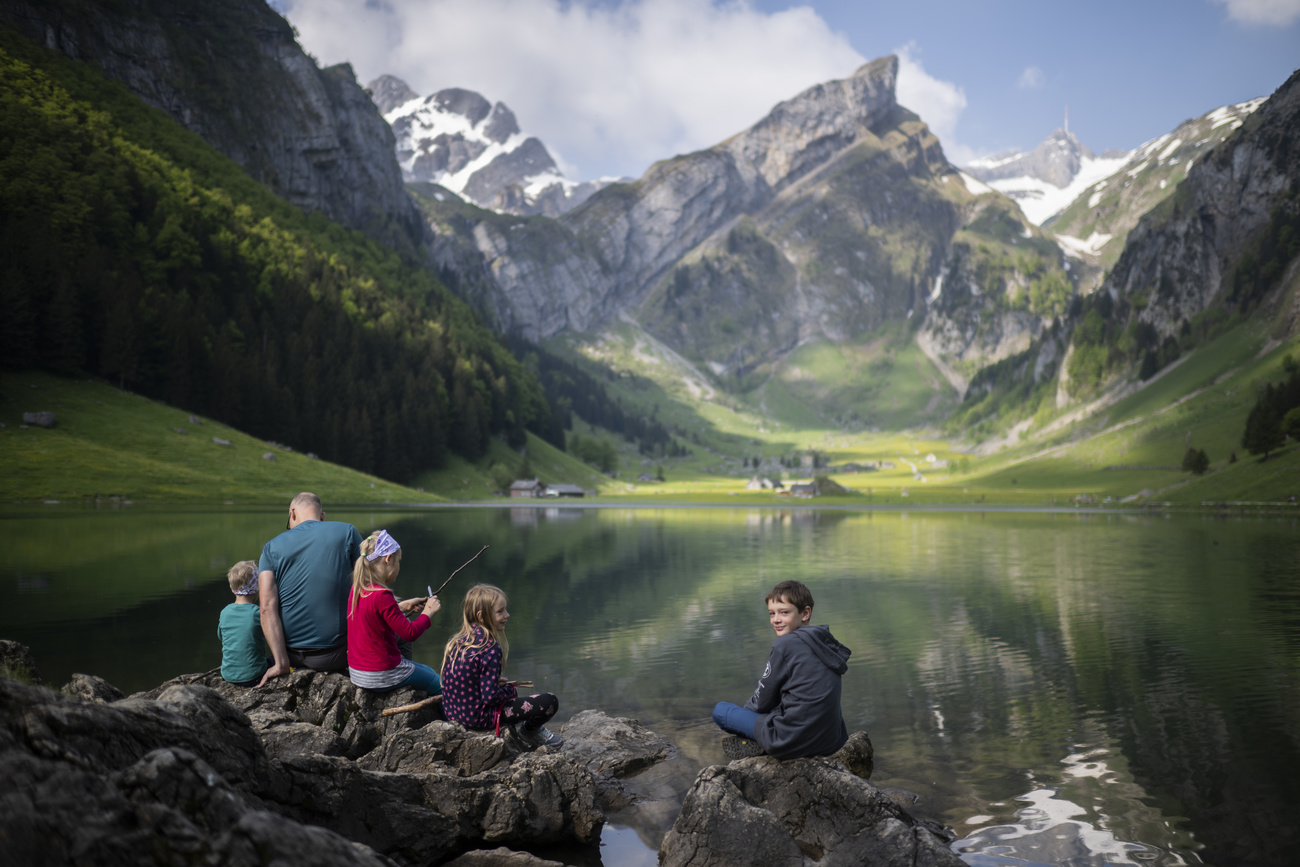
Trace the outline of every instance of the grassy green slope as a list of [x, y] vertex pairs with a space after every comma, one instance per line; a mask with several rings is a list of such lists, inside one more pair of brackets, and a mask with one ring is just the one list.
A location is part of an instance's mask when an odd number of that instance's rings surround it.
[[[1213, 501], [1276, 501], [1300, 494], [1300, 451], [1293, 442], [1265, 461], [1247, 454], [1240, 444], [1245, 418], [1265, 382], [1283, 379], [1282, 357], [1300, 349], [1300, 339], [1277, 344], [1268, 340], [1268, 323], [1247, 321], [1191, 354], [1151, 383], [1061, 437], [1078, 437], [1078, 430], [1095, 430], [1092, 436], [1043, 448], [1043, 442], [1018, 446], [1007, 454], [1005, 466], [989, 473], [983, 480], [994, 487], [1008, 486], [1013, 478], [1019, 486], [1042, 490], [1076, 489], [1080, 493], [1120, 499], [1150, 491], [1139, 499], [1191, 504]], [[1204, 449], [1211, 460], [1210, 472], [1199, 478], [1177, 470], [1188, 446]]]
[[[301, 490], [314, 490], [332, 502], [416, 502], [442, 499], [334, 464], [271, 445], [207, 418], [191, 423], [189, 413], [95, 381], [65, 379], [37, 372], [0, 374], [0, 497], [0, 501], [124, 499], [177, 502], [285, 503]], [[21, 427], [24, 412], [49, 411], [56, 413], [55, 428]], [[232, 443], [227, 447], [213, 443], [215, 437]]]
[[[0, 373], [0, 502], [127, 500], [178, 503], [226, 502], [281, 505], [301, 490], [313, 490], [332, 503], [418, 503], [491, 498], [496, 490], [491, 469], [499, 462], [512, 471], [523, 468], [521, 455], [494, 439], [487, 456], [475, 463], [453, 456], [442, 469], [421, 473], [410, 488], [268, 443], [205, 417], [192, 423], [190, 413], [93, 380], [61, 378], [38, 372]], [[547, 482], [574, 483], [590, 490], [622, 486], [530, 434], [527, 449], [534, 475]], [[22, 425], [24, 412], [54, 411], [57, 424], [51, 429]], [[229, 447], [213, 443], [214, 437], [232, 443]]]

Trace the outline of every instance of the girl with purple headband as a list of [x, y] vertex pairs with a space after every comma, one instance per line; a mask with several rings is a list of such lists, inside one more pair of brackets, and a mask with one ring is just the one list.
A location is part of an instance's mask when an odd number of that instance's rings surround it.
[[[401, 547], [386, 530], [380, 530], [363, 540], [353, 572], [352, 590], [349, 597], [347, 634], [349, 675], [352, 682], [359, 687], [381, 691], [405, 687], [421, 690], [431, 696], [441, 694], [439, 674], [429, 667], [401, 657], [397, 640], [414, 641], [431, 626], [431, 616], [441, 609], [437, 596], [409, 599], [399, 604], [389, 588], [400, 572]], [[423, 611], [413, 620], [408, 620], [404, 613], [422, 607]]]

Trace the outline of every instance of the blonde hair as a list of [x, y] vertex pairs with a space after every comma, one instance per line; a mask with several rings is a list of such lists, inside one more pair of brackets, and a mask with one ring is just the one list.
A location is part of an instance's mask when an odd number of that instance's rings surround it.
[[[509, 646], [504, 632], [496, 623], [494, 611], [499, 602], [509, 602], [506, 594], [498, 587], [486, 584], [476, 584], [467, 591], [462, 607], [462, 626], [458, 633], [449, 640], [445, 647], [441, 671], [444, 678], [449, 665], [455, 663], [467, 653], [475, 655], [488, 647], [494, 642], [501, 646], [503, 669], [509, 652]], [[480, 639], [475, 635], [474, 626], [482, 627], [486, 636]]]
[[257, 562], [253, 560], [243, 560], [233, 565], [228, 572], [228, 581], [231, 592], [236, 592], [243, 589], [257, 573]]
[[362, 595], [377, 589], [387, 589], [386, 585], [393, 579], [394, 565], [400, 563], [401, 553], [400, 548], [390, 555], [372, 560], [367, 560], [367, 555], [374, 552], [378, 540], [379, 530], [362, 541], [360, 548], [361, 553], [354, 564], [351, 590], [348, 603], [348, 619], [354, 614]]

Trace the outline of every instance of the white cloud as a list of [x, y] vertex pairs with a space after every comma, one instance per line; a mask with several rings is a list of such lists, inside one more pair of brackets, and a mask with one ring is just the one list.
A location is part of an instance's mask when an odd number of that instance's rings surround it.
[[1017, 82], [1017, 86], [1022, 89], [1040, 89], [1044, 87], [1046, 82], [1045, 76], [1042, 70], [1038, 67], [1034, 66], [1029, 66], [1021, 74]]
[[1287, 27], [1300, 17], [1300, 0], [1214, 0], [1226, 7], [1230, 18], [1246, 24], [1269, 25]]
[[955, 84], [938, 79], [928, 74], [917, 56], [919, 50], [914, 41], [896, 50], [900, 64], [896, 90], [898, 102], [919, 115], [941, 141], [946, 155], [951, 162], [962, 166], [978, 155], [975, 151], [959, 143], [956, 137], [956, 125], [967, 105], [967, 100], [963, 89]]
[[641, 173], [651, 161], [710, 146], [758, 121], [774, 104], [820, 82], [847, 76], [865, 59], [807, 5], [773, 13], [756, 10], [745, 0], [624, 0], [618, 5], [595, 5], [594, 0], [279, 0], [305, 48], [325, 64], [350, 61], [363, 84], [386, 72], [401, 77], [420, 95], [449, 87], [471, 88], [514, 109], [522, 128], [540, 137], [559, 161], [561, 154], [576, 167], [575, 177]]

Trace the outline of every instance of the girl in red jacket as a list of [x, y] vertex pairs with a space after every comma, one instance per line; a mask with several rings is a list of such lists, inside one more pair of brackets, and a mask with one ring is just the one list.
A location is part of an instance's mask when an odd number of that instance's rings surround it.
[[[440, 676], [430, 667], [401, 657], [397, 640], [414, 641], [430, 627], [432, 615], [441, 609], [437, 596], [409, 599], [399, 604], [388, 587], [400, 573], [401, 547], [386, 530], [380, 530], [361, 542], [361, 554], [354, 566], [352, 588], [349, 598], [347, 635], [349, 676], [356, 686], [385, 692], [400, 687], [419, 689], [431, 696], [441, 693]], [[422, 607], [423, 611], [413, 620], [408, 620], [403, 612]]]
[[447, 719], [477, 730], [492, 729], [499, 733], [500, 726], [521, 723], [516, 732], [531, 746], [559, 747], [564, 740], [548, 730], [544, 724], [558, 711], [558, 699], [551, 693], [536, 693], [519, 697], [515, 684], [503, 681], [501, 674], [508, 651], [504, 629], [509, 617], [506, 594], [495, 586], [481, 584], [470, 587], [463, 604], [463, 622], [461, 630], [446, 645], [442, 669], [444, 690], [442, 705]]

